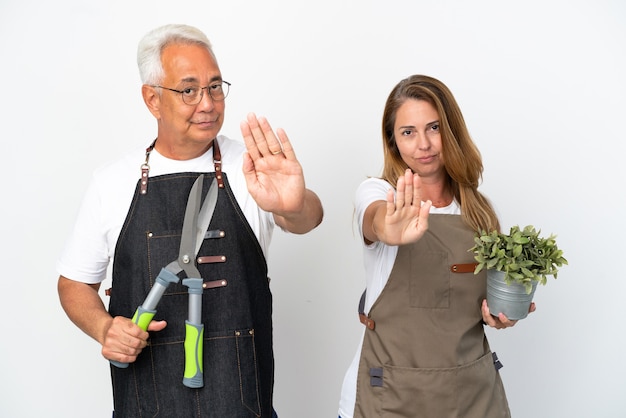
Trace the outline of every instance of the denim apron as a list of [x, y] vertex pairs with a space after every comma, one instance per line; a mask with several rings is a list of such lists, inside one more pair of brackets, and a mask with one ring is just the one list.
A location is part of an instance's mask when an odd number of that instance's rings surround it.
[[480, 307], [486, 292], [486, 277], [484, 272], [478, 275], [473, 274], [473, 254], [467, 251], [473, 246], [474, 232], [464, 224], [459, 215], [430, 214], [429, 229], [418, 242], [400, 247], [388, 281], [369, 313], [362, 321], [366, 326], [357, 379], [357, 392], [354, 417], [375, 417], [398, 418], [413, 417], [436, 418], [502, 418], [511, 417], [503, 386], [484, 332]]
[[[226, 174], [221, 172], [221, 159], [218, 143], [213, 140], [213, 151], [216, 173], [205, 173], [203, 192], [204, 198], [214, 177], [218, 178], [219, 187], [217, 204], [208, 230], [210, 237], [204, 241], [198, 253], [197, 265], [204, 282], [202, 301], [204, 387], [194, 390], [183, 385], [185, 324], [188, 313], [188, 290], [181, 282], [170, 284], [158, 305], [154, 320], [167, 320], [167, 326], [164, 330], [151, 333], [148, 343], [136, 360], [125, 369], [111, 366], [115, 417], [150, 417], [181, 418], [192, 417], [227, 418], [271, 417], [274, 368], [272, 341], [272, 303], [266, 261], [257, 239], [233, 195]], [[111, 296], [109, 310], [111, 315], [130, 317], [148, 294], [161, 268], [177, 258], [186, 203], [191, 186], [200, 173], [177, 173], [148, 178], [148, 159], [152, 146], [147, 151], [142, 177], [139, 182], [115, 250]]]

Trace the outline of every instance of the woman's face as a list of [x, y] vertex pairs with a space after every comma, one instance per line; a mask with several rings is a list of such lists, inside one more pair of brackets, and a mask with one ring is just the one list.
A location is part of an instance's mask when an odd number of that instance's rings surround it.
[[423, 178], [430, 177], [434, 179], [445, 178], [445, 169], [442, 152], [442, 142], [439, 127], [439, 116], [435, 108], [428, 102], [424, 100], [407, 99], [397, 110], [394, 128], [394, 137], [402, 159], [413, 171]]

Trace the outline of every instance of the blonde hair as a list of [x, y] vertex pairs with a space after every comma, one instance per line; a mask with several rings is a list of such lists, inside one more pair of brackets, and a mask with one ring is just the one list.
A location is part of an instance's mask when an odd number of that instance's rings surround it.
[[399, 177], [403, 175], [408, 166], [402, 159], [395, 140], [394, 127], [398, 108], [408, 99], [423, 100], [431, 104], [439, 113], [443, 160], [447, 176], [448, 186], [461, 207], [462, 220], [475, 231], [487, 231], [500, 230], [499, 222], [495, 212], [487, 198], [478, 191], [478, 185], [482, 178], [483, 167], [481, 155], [470, 136], [461, 111], [451, 91], [439, 80], [425, 75], [413, 75], [397, 83], [391, 92], [386, 102], [383, 114], [382, 129], [384, 156], [384, 165], [382, 178], [394, 186]]

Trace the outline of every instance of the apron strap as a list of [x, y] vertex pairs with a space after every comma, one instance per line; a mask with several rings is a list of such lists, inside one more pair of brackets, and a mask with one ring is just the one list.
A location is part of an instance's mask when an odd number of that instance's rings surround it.
[[358, 309], [359, 319], [361, 323], [365, 325], [368, 329], [373, 330], [375, 329], [375, 321], [367, 316], [364, 312], [364, 306], [366, 293], [365, 289], [361, 296], [359, 303]]
[[221, 166], [222, 164], [221, 153], [217, 139], [213, 139], [213, 155], [214, 165], [218, 187], [222, 189], [224, 188], [224, 184], [222, 174], [222, 170]]
[[149, 161], [150, 152], [153, 150], [157, 139], [155, 139], [150, 146], [146, 148], [146, 155], [145, 162], [141, 166], [141, 186], [140, 193], [144, 196], [147, 192], [149, 170], [150, 168], [148, 163]]
[[454, 264], [450, 266], [450, 271], [454, 273], [467, 273], [474, 272], [475, 269], [478, 264], [479, 263], [468, 263], [464, 264]]
[[[144, 196], [147, 192], [149, 173], [150, 166], [149, 165], [149, 160], [150, 154], [154, 148], [158, 137], [146, 149], [146, 157], [144, 162], [141, 166], [141, 184], [140, 193]], [[221, 153], [217, 139], [215, 138], [212, 142], [213, 153], [214, 167], [219, 188], [223, 189], [224, 185], [222, 173], [222, 168]]]

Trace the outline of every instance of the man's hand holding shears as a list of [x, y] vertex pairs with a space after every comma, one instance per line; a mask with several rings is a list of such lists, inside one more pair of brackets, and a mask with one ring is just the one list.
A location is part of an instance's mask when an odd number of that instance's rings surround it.
[[[193, 348], [187, 349], [187, 341], [185, 342], [186, 356], [194, 357], [194, 361], [187, 364], [201, 372], [202, 337], [201, 310], [202, 278], [196, 266], [196, 257], [204, 239], [217, 202], [217, 185], [215, 178], [202, 205], [202, 191], [204, 175], [200, 175], [194, 183], [190, 191], [183, 222], [178, 258], [162, 268], [144, 301], [137, 309], [132, 319], [121, 317], [112, 318], [104, 339], [102, 353], [114, 365], [121, 368], [127, 367], [129, 363], [134, 362], [141, 351], [147, 345], [148, 331], [160, 331], [167, 325], [165, 321], [153, 321], [157, 306], [168, 285], [179, 281], [178, 273], [184, 271], [187, 277], [182, 283], [190, 288], [190, 297], [193, 301], [189, 313], [190, 317], [186, 324], [186, 332], [193, 337]], [[201, 373], [200, 376], [190, 384], [201, 385]], [[185, 375], [187, 381], [187, 369]]]
[[146, 346], [149, 336], [149, 332], [163, 330], [167, 325], [166, 320], [155, 321], [151, 321], [145, 331], [136, 324], [129, 318], [118, 316], [111, 319], [102, 344], [102, 354], [105, 358], [125, 363], [132, 363]]

